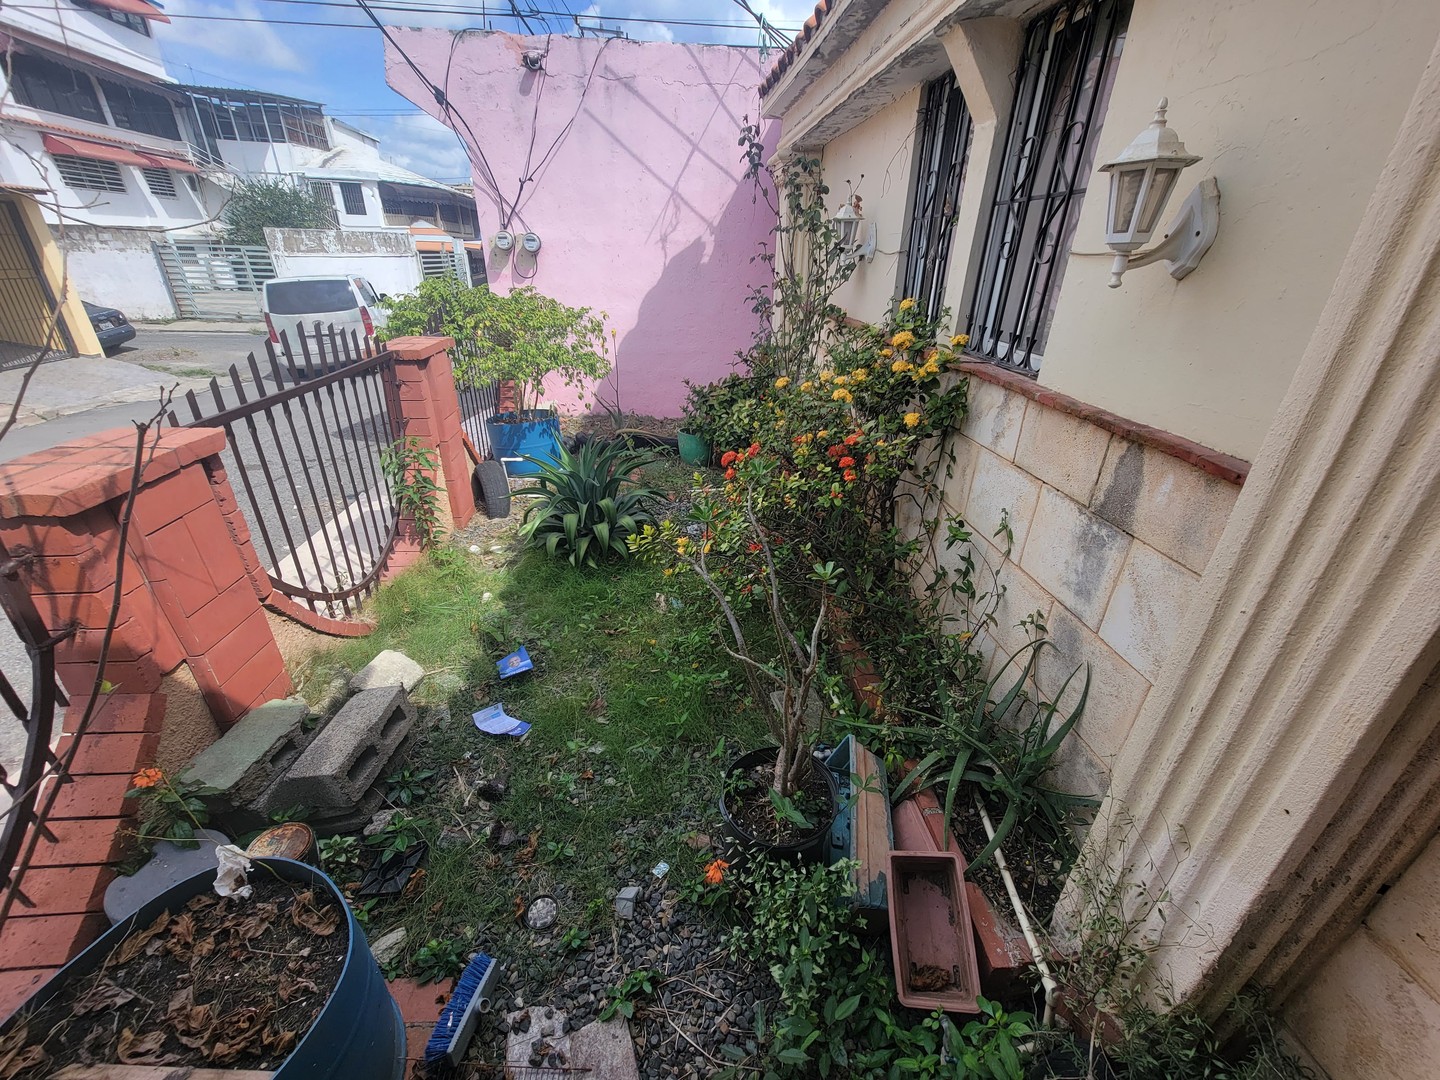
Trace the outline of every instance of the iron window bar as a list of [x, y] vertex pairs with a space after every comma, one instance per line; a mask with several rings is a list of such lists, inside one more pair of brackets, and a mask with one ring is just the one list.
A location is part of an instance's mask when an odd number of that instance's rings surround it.
[[1017, 89], [968, 325], [970, 352], [1032, 376], [1039, 371], [1064, 270], [1064, 263], [1086, 188], [1133, 0], [1069, 0], [1039, 15], [1028, 25], [1016, 78]]
[[958, 206], [965, 178], [971, 135], [971, 117], [953, 72], [928, 83], [923, 91], [917, 134], [916, 170], [912, 190], [912, 206], [907, 232], [902, 296], [915, 298], [928, 317], [938, 317], [942, 305], [949, 256]]

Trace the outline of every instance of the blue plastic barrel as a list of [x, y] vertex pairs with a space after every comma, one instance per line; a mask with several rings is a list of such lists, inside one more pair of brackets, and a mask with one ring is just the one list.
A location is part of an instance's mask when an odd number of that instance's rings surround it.
[[527, 409], [520, 418], [513, 412], [497, 414], [486, 419], [486, 429], [494, 455], [502, 462], [509, 476], [530, 476], [539, 473], [539, 468], [532, 458], [558, 465], [561, 435], [558, 417], [552, 412]]
[[[311, 883], [328, 890], [347, 913], [348, 948], [338, 982], [311, 1029], [273, 1075], [278, 1080], [334, 1078], [338, 1080], [402, 1080], [407, 1063], [404, 1020], [383, 979], [363, 932], [335, 884], [319, 870], [304, 863], [278, 858], [253, 859], [252, 881], [263, 866], [273, 869], [283, 880]], [[175, 885], [118, 923], [61, 969], [0, 1027], [0, 1036], [11, 1028], [18, 1017], [41, 1007], [65, 985], [98, 969], [122, 939], [133, 931], [147, 927], [166, 909], [177, 914], [190, 899], [213, 888], [216, 872], [209, 869]]]

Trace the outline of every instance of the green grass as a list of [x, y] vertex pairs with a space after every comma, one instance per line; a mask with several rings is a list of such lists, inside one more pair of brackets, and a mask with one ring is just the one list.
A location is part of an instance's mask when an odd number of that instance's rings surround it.
[[[398, 648], [430, 670], [452, 674], [449, 721], [423, 733], [406, 764], [436, 770], [435, 790], [412, 807], [432, 842], [446, 825], [473, 833], [498, 815], [521, 835], [515, 847], [495, 853], [479, 842], [444, 851], [433, 846], [420, 895], [376, 905], [372, 933], [403, 923], [412, 946], [445, 934], [500, 955], [534, 952], [530, 934], [514, 922], [515, 904], [549, 892], [561, 902], [559, 926], [604, 930], [617, 888], [645, 881], [651, 867], [664, 859], [678, 882], [698, 880], [703, 859], [684, 842], [695, 831], [712, 832], [718, 820], [719, 742], [744, 749], [764, 740], [763, 719], [744, 703], [741, 684], [716, 657], [706, 608], [672, 603], [673, 581], [652, 568], [627, 562], [584, 573], [532, 550], [497, 568], [457, 548], [446, 548], [382, 589], [373, 603], [379, 629], [314, 658], [306, 689], [322, 688], [338, 664], [355, 670], [381, 649]], [[509, 714], [534, 725], [524, 742], [480, 734], [471, 721], [471, 712], [498, 698]], [[511, 793], [488, 813], [466, 791], [476, 780], [508, 773]], [[500, 684], [493, 661], [522, 643], [528, 647], [537, 670]], [[563, 947], [553, 945], [530, 959], [542, 981], [567, 959]], [[416, 694], [422, 700], [436, 701], [434, 676]], [[522, 854], [532, 836], [534, 854]]]

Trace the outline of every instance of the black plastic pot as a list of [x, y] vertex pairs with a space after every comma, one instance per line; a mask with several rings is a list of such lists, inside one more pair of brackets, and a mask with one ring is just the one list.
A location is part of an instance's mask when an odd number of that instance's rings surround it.
[[732, 777], [760, 766], [773, 767], [778, 747], [763, 747], [740, 756], [727, 768], [719, 802], [724, 832], [728, 840], [730, 861], [756, 855], [773, 859], [809, 863], [822, 861], [828, 847], [831, 827], [839, 811], [839, 795], [835, 779], [831, 772], [811, 757], [811, 767], [825, 779], [830, 801], [828, 810], [812, 835], [789, 844], [777, 844], [754, 836], [743, 826], [734, 820], [726, 803], [726, 792], [730, 789]]
[[[266, 866], [285, 880], [309, 883], [329, 891], [346, 912], [348, 947], [337, 985], [309, 1031], [273, 1075], [276, 1080], [334, 1078], [338, 1080], [402, 1080], [407, 1060], [404, 1020], [385, 983], [363, 933], [338, 888], [318, 868], [284, 858], [253, 859], [252, 881]], [[216, 872], [210, 869], [177, 884], [114, 926], [53, 976], [0, 1029], [0, 1036], [9, 1030], [19, 1017], [41, 1007], [63, 987], [99, 968], [119, 943], [133, 931], [149, 926], [164, 910], [177, 911], [192, 898], [213, 888]]]

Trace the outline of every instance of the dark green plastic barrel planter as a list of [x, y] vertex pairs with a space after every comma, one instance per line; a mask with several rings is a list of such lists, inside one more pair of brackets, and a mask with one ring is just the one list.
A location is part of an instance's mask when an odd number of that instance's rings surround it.
[[[339, 890], [325, 874], [310, 865], [286, 859], [253, 859], [252, 880], [268, 866], [285, 880], [313, 884], [329, 891], [346, 912], [348, 947], [336, 987], [310, 1030], [274, 1074], [275, 1080], [402, 1080], [405, 1072], [406, 1039], [403, 1017], [390, 994], [363, 933]], [[214, 886], [215, 870], [208, 870], [177, 884], [116, 925], [66, 965], [0, 1027], [0, 1035], [9, 1029], [20, 1015], [43, 1005], [68, 983], [97, 969], [125, 936], [149, 925], [165, 910], [176, 912], [189, 900]]]
[[708, 440], [700, 436], [681, 431], [677, 435], [678, 452], [682, 462], [686, 464], [703, 466], [710, 464], [712, 449]]

